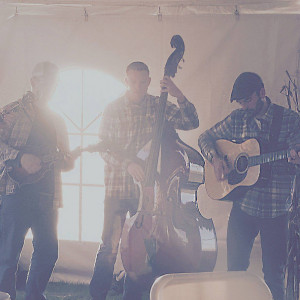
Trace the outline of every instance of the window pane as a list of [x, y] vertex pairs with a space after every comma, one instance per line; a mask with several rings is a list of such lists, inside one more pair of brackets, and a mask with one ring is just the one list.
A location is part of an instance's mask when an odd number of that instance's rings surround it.
[[[101, 113], [106, 105], [114, 99], [115, 99], [125, 92], [126, 88], [122, 83], [118, 81], [113, 77], [108, 74], [94, 70], [85, 70], [83, 73], [83, 91], [84, 107], [83, 111], [84, 119], [84, 128], [96, 117]], [[89, 128], [89, 132], [91, 131], [98, 133], [99, 123], [95, 124]]]
[[[52, 100], [49, 104], [52, 109], [59, 113], [64, 117], [68, 130], [69, 131], [74, 132], [77, 126], [80, 127], [81, 125], [81, 118], [82, 96], [82, 70], [71, 70], [64, 72], [60, 72], [60, 80]], [[71, 118], [72, 122], [69, 120]]]
[[59, 209], [58, 231], [58, 235], [59, 239], [70, 240], [78, 240], [79, 236], [79, 187], [73, 186], [63, 186], [63, 208]]
[[82, 224], [82, 241], [92, 241], [99, 242], [101, 241], [101, 237], [103, 226], [104, 197], [104, 188], [94, 187], [83, 187]]
[[102, 111], [99, 111], [100, 116], [96, 115], [98, 116], [94, 116], [98, 118], [95, 121], [93, 118], [93, 122], [90, 124], [88, 126], [85, 131], [85, 133], [90, 134], [94, 134], [98, 135], [99, 129], [101, 118]]
[[[82, 154], [83, 164], [83, 183], [86, 184], [92, 184], [103, 185], [104, 183], [104, 162], [98, 152], [91, 153], [87, 152], [86, 152]], [[93, 137], [87, 136], [88, 137], [84, 137], [84, 146], [89, 145], [93, 145], [97, 143], [98, 141], [97, 137]]]
[[[74, 169], [71, 170], [67, 172], [62, 172], [62, 179], [63, 183], [75, 183], [79, 184], [80, 178], [80, 157], [76, 159]], [[70, 147], [71, 150], [73, 150], [79, 146], [80, 146], [80, 136], [69, 135]]]

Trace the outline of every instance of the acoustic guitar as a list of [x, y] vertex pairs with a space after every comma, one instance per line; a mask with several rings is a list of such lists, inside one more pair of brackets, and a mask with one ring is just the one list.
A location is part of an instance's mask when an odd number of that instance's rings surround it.
[[227, 200], [236, 193], [253, 186], [258, 180], [260, 176], [260, 165], [271, 162], [284, 159], [290, 157], [290, 152], [286, 150], [275, 152], [261, 154], [259, 142], [255, 139], [249, 139], [240, 144], [235, 143], [224, 139], [216, 140], [216, 144], [219, 155], [223, 158], [229, 168], [230, 172], [228, 174], [223, 180], [219, 181], [216, 178], [213, 165], [207, 161], [205, 164], [205, 186], [208, 196], [215, 200]]

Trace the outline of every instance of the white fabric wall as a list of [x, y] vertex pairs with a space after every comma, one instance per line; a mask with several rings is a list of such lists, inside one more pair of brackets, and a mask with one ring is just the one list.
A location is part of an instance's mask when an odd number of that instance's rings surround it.
[[[172, 50], [169, 43], [172, 35], [180, 33], [186, 44], [185, 62], [176, 76], [175, 81], [197, 108], [200, 120], [200, 127], [192, 131], [179, 133], [183, 140], [196, 148], [199, 134], [227, 115], [236, 105], [228, 103], [233, 82], [239, 73], [246, 71], [254, 71], [261, 75], [265, 83], [267, 94], [274, 102], [285, 105], [285, 98], [279, 92], [287, 78], [285, 73], [287, 69], [292, 76], [296, 74], [298, 64], [300, 29], [300, 17], [296, 15], [240, 15], [239, 18], [233, 15], [203, 15], [185, 14], [173, 16], [163, 16], [161, 23], [155, 14], [144, 14], [143, 9], [127, 12], [125, 8], [117, 13], [109, 10], [99, 14], [90, 9], [87, 22], [85, 19], [82, 8], [37, 8], [29, 6], [16, 16], [14, 7], [3, 7], [0, 12], [0, 96], [1, 106], [19, 97], [30, 88], [29, 83], [31, 68], [40, 60], [49, 60], [58, 64], [61, 69], [78, 67], [103, 71], [123, 81], [125, 67], [133, 60], [141, 60], [149, 65], [152, 79], [150, 93], [159, 94], [159, 81], [162, 76], [165, 62]], [[230, 203], [213, 202], [207, 196], [203, 185], [199, 190], [200, 208], [205, 217], [213, 217], [219, 240], [224, 240], [225, 236]], [[71, 247], [76, 261], [71, 263], [69, 256], [65, 270], [72, 269], [79, 259], [76, 250], [88, 261], [88, 275], [93, 264], [96, 246], [92, 246], [93, 252], [87, 243], [78, 247]], [[60, 267], [64, 265], [64, 250], [61, 249]], [[67, 256], [71, 253], [68, 247]], [[225, 257], [221, 252], [220, 257]]]

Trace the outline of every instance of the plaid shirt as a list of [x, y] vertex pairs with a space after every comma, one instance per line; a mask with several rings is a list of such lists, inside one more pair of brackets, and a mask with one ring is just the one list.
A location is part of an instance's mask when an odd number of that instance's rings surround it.
[[[112, 151], [100, 153], [105, 162], [105, 177], [106, 197], [118, 199], [130, 199], [139, 197], [139, 188], [134, 182], [132, 177], [127, 171], [127, 167], [130, 161], [135, 159], [137, 154], [149, 141], [152, 136], [152, 132], [155, 122], [155, 117], [159, 102], [159, 98], [147, 94], [140, 105], [130, 103], [125, 95], [108, 105], [104, 112], [99, 131], [99, 139], [107, 143]], [[179, 107], [167, 101], [166, 114], [166, 119], [175, 129], [188, 130], [198, 128], [199, 122], [195, 106], [186, 99]]]
[[[289, 165], [286, 160], [282, 160], [271, 163], [271, 179], [262, 187], [255, 186], [248, 190], [240, 199], [236, 199], [235, 202], [245, 212], [250, 215], [264, 218], [275, 217], [287, 212], [291, 203], [291, 193], [294, 176], [288, 170]], [[203, 155], [210, 161], [216, 153], [214, 146], [214, 141], [218, 139], [224, 139], [236, 142], [241, 143], [250, 138], [255, 138], [261, 141], [269, 141], [271, 125], [274, 109], [274, 105], [270, 104], [266, 113], [260, 119], [256, 118], [248, 111], [240, 109], [235, 110], [223, 120], [202, 134], [199, 138], [198, 143]], [[282, 124], [278, 139], [278, 145], [285, 145], [287, 150], [300, 143], [300, 116], [295, 112], [285, 108], [284, 110]], [[271, 150], [276, 152], [276, 149]]]
[[[23, 98], [10, 104], [9, 104], [0, 110], [1, 115], [11, 114], [13, 118], [11, 122], [0, 121], [1, 122], [0, 129], [0, 195], [8, 195], [16, 193], [18, 190], [18, 185], [8, 174], [6, 163], [10, 160], [15, 160], [18, 154], [26, 144], [26, 143], [31, 131], [33, 121], [37, 111], [34, 105], [34, 95], [29, 91]], [[55, 127], [57, 143], [57, 148], [64, 153], [69, 153], [69, 145], [66, 127], [63, 120], [57, 115], [50, 112], [51, 118]], [[54, 200], [54, 207], [61, 207], [62, 203], [61, 182], [61, 172], [62, 162], [54, 164], [55, 183]]]

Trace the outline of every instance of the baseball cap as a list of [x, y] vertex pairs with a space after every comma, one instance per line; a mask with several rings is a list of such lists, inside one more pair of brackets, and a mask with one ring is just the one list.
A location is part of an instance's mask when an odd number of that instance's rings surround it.
[[249, 72], [244, 72], [239, 75], [235, 81], [233, 87], [231, 94], [230, 101], [232, 102], [235, 100], [239, 100], [248, 98], [252, 95], [254, 91], [259, 91], [262, 87], [263, 89], [264, 85], [260, 76], [255, 73]]
[[32, 77], [51, 76], [55, 76], [58, 74], [59, 70], [57, 66], [55, 64], [48, 61], [43, 61], [45, 62], [41, 62], [37, 63], [32, 72]]

